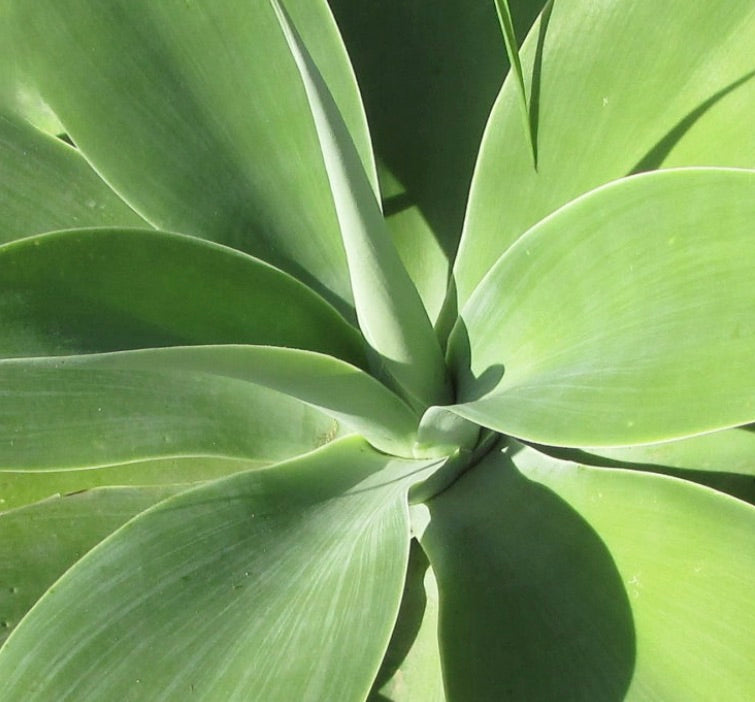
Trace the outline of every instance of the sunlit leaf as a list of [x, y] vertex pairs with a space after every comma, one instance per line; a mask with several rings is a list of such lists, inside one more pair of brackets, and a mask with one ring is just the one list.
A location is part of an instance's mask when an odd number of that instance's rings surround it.
[[526, 234], [498, 261], [463, 310], [451, 344], [461, 400], [455, 411], [486, 426], [536, 442], [566, 446], [590, 446], [650, 443], [750, 422], [755, 415], [755, 367], [752, 362], [755, 309], [752, 282], [752, 223], [755, 218], [755, 172], [730, 169], [683, 169], [642, 175], [603, 187], [563, 208]]
[[234, 700], [360, 699], [366, 696], [385, 650], [399, 604], [410, 543], [406, 490], [431, 462], [406, 462], [376, 453], [359, 439], [346, 439], [321, 451], [268, 470], [239, 474], [179, 495], [140, 515], [87, 555], [48, 592], [13, 633], [0, 653], [5, 700], [29, 702], [67, 696], [82, 700], [109, 699], [130, 700], [177, 697]]

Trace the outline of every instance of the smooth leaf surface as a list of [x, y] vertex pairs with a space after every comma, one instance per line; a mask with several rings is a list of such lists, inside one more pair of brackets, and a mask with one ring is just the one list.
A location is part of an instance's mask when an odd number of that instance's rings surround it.
[[180, 486], [133, 488], [104, 488], [71, 495], [53, 497], [37, 504], [6, 512], [0, 511], [0, 644], [31, 607], [63, 573], [93, 547], [131, 518], [156, 503], [184, 489]]
[[[378, 159], [384, 211], [397, 248], [420, 293], [433, 322], [437, 318], [445, 296], [449, 272], [459, 240], [472, 173], [484, 126], [508, 66], [506, 56], [497, 27], [493, 0], [448, 0], [430, 5], [424, 0], [382, 0], [378, 3], [355, 3], [351, 0], [330, 0], [358, 77]], [[517, 40], [521, 43], [545, 0], [510, 0]]]
[[512, 76], [503, 88], [486, 130], [474, 179], [455, 275], [461, 309], [488, 269], [513, 242], [538, 221], [581, 194], [630, 173], [668, 166], [718, 166], [755, 167], [755, 130], [750, 129], [750, 116], [755, 108], [755, 75], [751, 48], [755, 17], [751, 0], [729, 0], [724, 13], [717, 4], [671, 0], [660, 5], [654, 0], [602, 3], [589, 0], [557, 1], [550, 4], [530, 33], [522, 49], [522, 61], [530, 102], [538, 156], [536, 172], [533, 167], [530, 146], [522, 129], [519, 90]]
[[425, 555], [418, 543], [412, 540], [408, 570], [401, 605], [395, 627], [382, 664], [367, 702], [445, 702], [437, 636], [439, 599], [436, 580]]
[[0, 426], [2, 432], [0, 469], [96, 466], [158, 456], [207, 455], [267, 459], [273, 450], [280, 459], [301, 453], [302, 446], [323, 444], [334, 431], [333, 421], [300, 406], [302, 402], [342, 421], [386, 452], [411, 456], [417, 419], [399, 398], [366, 373], [332, 357], [293, 349], [247, 346], [202, 346], [161, 348], [82, 356], [0, 360], [0, 377], [6, 401], [0, 408]]
[[693, 699], [747, 700], [755, 694], [751, 663], [755, 652], [752, 634], [755, 618], [752, 602], [752, 584], [755, 573], [755, 552], [752, 547], [755, 509], [739, 501], [678, 479], [623, 470], [585, 467], [552, 459], [526, 448], [512, 458], [522, 475], [552, 491], [579, 513], [600, 536], [614, 560], [628, 594], [636, 636], [636, 661], [626, 699], [683, 701]]
[[600, 188], [559, 211], [523, 236], [496, 264], [464, 309], [451, 344], [461, 403], [453, 411], [493, 429], [541, 443], [568, 446], [603, 446], [648, 443], [739, 425], [754, 418], [755, 291], [753, 287], [752, 224], [755, 214], [755, 172], [730, 169], [683, 169], [641, 175]]
[[60, 140], [45, 134], [17, 118], [0, 113], [0, 244], [31, 235], [62, 228], [115, 225], [145, 227], [150, 226], [111, 191], [75, 149]]
[[133, 348], [195, 344], [242, 343], [297, 347], [329, 353], [360, 365], [366, 365], [360, 334], [320, 297], [290, 276], [257, 259], [231, 249], [185, 236], [166, 233], [119, 229], [57, 232], [0, 247], [0, 318], [3, 328], [0, 346], [1, 356], [35, 356], [114, 351]]
[[0, 386], [3, 400], [0, 404], [0, 470], [54, 470], [113, 465], [161, 457], [202, 456], [249, 458], [269, 462], [292, 457], [328, 442], [338, 430], [336, 421], [280, 393], [214, 372], [211, 351], [207, 368], [191, 370], [170, 365], [168, 357], [157, 351], [146, 352], [147, 366], [137, 369], [125, 363], [120, 355], [65, 357], [42, 359], [16, 359], [0, 361]]
[[[78, 563], [39, 602], [0, 651], [0, 672], [7, 701], [49, 700], [51, 696], [81, 700], [128, 700], [185, 698], [290, 700], [359, 699], [367, 694], [388, 640], [399, 603], [408, 554], [409, 532], [406, 493], [409, 483], [432, 463], [403, 461], [377, 454], [359, 439], [346, 439], [323, 450], [268, 470], [245, 473], [206, 485], [166, 501], [127, 524]], [[93, 675], [93, 671], [107, 669], [108, 676]]]
[[[0, 512], [25, 506], [52, 496], [111, 486], [129, 487], [168, 486], [181, 483], [185, 484], [196, 483], [219, 478], [242, 471], [262, 468], [271, 464], [273, 459], [240, 459], [212, 456], [181, 456], [175, 457], [141, 460], [98, 468], [34, 471], [0, 471]], [[335, 427], [331, 436], [324, 435], [320, 438], [321, 444], [337, 438], [338, 432]], [[314, 438], [310, 445], [302, 444], [301, 451], [305, 452], [319, 445]], [[288, 450], [294, 452], [297, 446], [291, 445]]]
[[449, 702], [480, 702], [516, 700], [535, 702], [555, 700], [621, 702], [632, 678], [635, 640], [630, 605], [620, 574], [607, 547], [593, 528], [573, 509], [551, 491], [519, 474], [507, 455], [496, 449], [446, 491], [428, 502], [430, 520], [420, 538], [436, 577], [440, 601], [438, 632], [446, 695]]
[[[79, 148], [102, 176], [131, 205], [155, 226], [216, 241], [247, 251], [295, 275], [328, 296], [343, 311], [350, 310], [351, 296], [344, 257], [315, 130], [297, 70], [268, 0], [255, 0], [249, 3], [109, 0], [92, 5], [78, 0], [33, 3], [13, 2], [14, 26], [23, 43], [33, 78]], [[290, 12], [301, 19], [304, 38], [313, 37], [312, 51], [328, 77], [362, 156], [368, 159], [369, 149], [364, 118], [349, 63], [323, 0], [290, 3]]]
[[421, 410], [449, 399], [445, 368], [439, 345], [421, 300], [391, 241], [378, 203], [338, 107], [288, 15], [277, 0], [271, 0], [305, 87], [321, 147], [348, 263], [357, 317], [366, 339], [378, 357], [375, 364], [379, 375], [385, 373], [414, 406]]

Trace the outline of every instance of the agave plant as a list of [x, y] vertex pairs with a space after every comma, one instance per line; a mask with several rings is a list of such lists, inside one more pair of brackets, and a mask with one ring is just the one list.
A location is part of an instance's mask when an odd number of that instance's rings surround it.
[[390, 0], [373, 3], [315, 0], [4, 0], [0, 136], [0, 574], [0, 688], [3, 701], [122, 700], [452, 700], [754, 700], [752, 550], [755, 404], [753, 222], [755, 218], [755, 83], [751, 49], [755, 28], [753, 2], [617, 1]]

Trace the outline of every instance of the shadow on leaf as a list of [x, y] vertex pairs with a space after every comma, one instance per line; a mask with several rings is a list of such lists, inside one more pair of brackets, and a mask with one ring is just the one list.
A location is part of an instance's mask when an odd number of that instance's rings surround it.
[[437, 578], [440, 595], [439, 637], [448, 702], [487, 702], [491, 700], [615, 702], [623, 700], [631, 680], [635, 659], [635, 632], [628, 598], [615, 562], [597, 533], [570, 507], [546, 487], [522, 477], [508, 456], [496, 449], [444, 493], [428, 502], [431, 520], [421, 540]]

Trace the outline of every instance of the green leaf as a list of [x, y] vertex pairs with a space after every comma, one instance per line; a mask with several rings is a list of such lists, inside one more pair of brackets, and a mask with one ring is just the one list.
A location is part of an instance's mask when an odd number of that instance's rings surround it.
[[629, 601], [609, 550], [592, 527], [576, 512], [549, 490], [523, 477], [499, 448], [466, 473], [451, 488], [428, 502], [429, 523], [419, 538], [436, 576], [440, 602], [438, 633], [446, 696], [449, 702], [482, 702], [516, 700], [537, 702], [554, 700], [620, 702], [632, 678], [635, 638]]
[[752, 661], [755, 656], [755, 643], [751, 635], [755, 622], [751, 585], [755, 576], [755, 552], [752, 548], [755, 509], [740, 502], [687, 482], [663, 476], [611, 469], [590, 468], [551, 459], [527, 448], [512, 458], [523, 475], [555, 493], [590, 524], [608, 548], [624, 583], [629, 598], [636, 635], [636, 657], [634, 671], [626, 699], [680, 701], [695, 699], [747, 700], [755, 695]]
[[48, 136], [16, 118], [0, 113], [0, 244], [30, 235], [63, 228], [116, 225], [149, 227], [150, 226], [114, 194], [89, 166], [77, 151], [58, 139]]
[[322, 437], [332, 435], [333, 422], [325, 423], [319, 411], [313, 414], [287, 398], [294, 398], [328, 414], [364, 436], [382, 451], [412, 457], [418, 419], [401, 399], [360, 369], [328, 356], [300, 350], [251, 346], [201, 346], [160, 348], [81, 356], [0, 360], [0, 379], [7, 401], [0, 407], [1, 469], [74, 467], [105, 465], [143, 458], [183, 455], [206, 455], [264, 459], [272, 449], [282, 458], [300, 453], [301, 444], [323, 443]]
[[453, 410], [472, 421], [527, 440], [564, 446], [602, 446], [649, 443], [715, 430], [751, 421], [755, 414], [752, 390], [755, 385], [752, 255], [752, 223], [755, 216], [755, 172], [730, 169], [683, 169], [642, 175], [602, 187], [565, 207], [523, 236], [495, 265], [464, 308], [450, 345], [461, 402]]
[[[147, 0], [106, 0], [95, 5], [81, 0], [43, 0], [37, 3], [13, 2], [14, 28], [23, 42], [32, 77], [76, 144], [110, 185], [147, 220], [161, 228], [198, 236], [247, 251], [297, 276], [348, 313], [352, 305], [346, 265], [315, 130], [296, 67], [268, 2], [247, 3], [168, 0], [156, 4]], [[304, 37], [315, 37], [312, 48], [330, 81], [361, 154], [369, 154], [364, 118], [350, 67], [323, 0], [291, 3], [295, 17], [300, 6]]]
[[435, 578], [426, 556], [417, 542], [412, 540], [408, 570], [398, 617], [385, 657], [374, 683], [368, 702], [445, 702], [437, 636], [438, 612], [438, 592]]
[[30, 506], [6, 512], [0, 512], [0, 645], [17, 623], [54, 582], [85, 553], [135, 515], [181, 490], [181, 485], [144, 488], [104, 488], [71, 495], [54, 497]]
[[537, 145], [538, 167], [533, 169], [530, 145], [522, 133], [519, 89], [512, 75], [502, 90], [487, 127], [473, 183], [463, 238], [455, 268], [460, 309], [486, 272], [510, 244], [541, 219], [583, 193], [633, 172], [665, 166], [755, 166], [755, 133], [749, 122], [755, 107], [755, 78], [751, 47], [755, 24], [751, 0], [731, 0], [723, 13], [717, 4], [681, 0], [596, 3], [592, 0], [550, 3], [522, 46], [522, 62]]
[[430, 522], [421, 538], [436, 574], [441, 598], [440, 638], [448, 700], [604, 700], [608, 702], [630, 700], [750, 699], [754, 691], [751, 670], [753, 613], [750, 588], [755, 569], [751, 540], [754, 510], [738, 501], [677, 479], [628, 471], [586, 467], [554, 459], [514, 443], [506, 452], [496, 451], [429, 504]]
[[[425, 0], [382, 0], [378, 3], [356, 3], [351, 0], [330, 0], [358, 77], [376, 151], [386, 218], [401, 258], [421, 294], [431, 320], [436, 321], [446, 294], [448, 278], [459, 240], [473, 170], [485, 123], [508, 66], [497, 25], [493, 0], [447, 0], [429, 5]], [[545, 0], [510, 0], [517, 38], [523, 39]]]
[[431, 324], [420, 298], [390, 239], [379, 205], [342, 117], [325, 83], [285, 11], [277, 0], [270, 0], [300, 72], [314, 119], [330, 184], [347, 259], [358, 320], [366, 339], [377, 354], [375, 363], [379, 375], [385, 374], [418, 410], [446, 402], [450, 396], [442, 354]]
[[662, 474], [680, 478], [710, 487], [755, 505], [755, 432], [745, 427], [741, 427], [695, 436], [685, 439], [654, 444], [614, 448], [604, 447], [578, 449], [562, 449], [538, 445], [539, 450], [554, 457], [594, 466], [624, 468]]
[[[168, 486], [180, 483], [196, 483], [218, 478], [238, 472], [265, 467], [273, 462], [273, 458], [245, 459], [211, 456], [180, 456], [175, 457], [141, 460], [98, 468], [88, 468], [63, 470], [25, 471], [0, 471], [0, 511], [15, 509], [53, 496], [111, 486], [139, 487], [144, 486]], [[302, 454], [337, 437], [337, 427], [332, 426], [332, 434], [324, 434], [319, 437], [313, 436], [309, 446], [302, 440], [299, 445]], [[285, 457], [295, 452], [296, 445], [293, 441], [287, 448]], [[285, 429], [285, 425], [281, 422], [280, 432]]]
[[195, 344], [244, 343], [298, 347], [332, 354], [360, 365], [366, 365], [360, 334], [320, 297], [288, 275], [248, 255], [191, 237], [167, 233], [131, 230], [86, 230], [52, 233], [0, 247], [0, 317], [4, 332], [0, 342], [0, 356], [35, 356], [112, 351], [143, 347]]
[[222, 368], [213, 368], [213, 347], [196, 350], [208, 360], [208, 368], [187, 369], [172, 361], [186, 352], [182, 348], [144, 351], [144, 367], [137, 369], [121, 354], [39, 359], [15, 359], [0, 361], [0, 387], [4, 396], [0, 408], [0, 470], [53, 470], [115, 465], [156, 458], [223, 456], [270, 462], [297, 455], [329, 441], [338, 429], [334, 420], [280, 393], [239, 380], [222, 376]]
[[[379, 454], [355, 437], [275, 468], [232, 476], [171, 498], [133, 520], [82, 559], [40, 601], [9, 638], [0, 655], [5, 700], [29, 702], [67, 696], [79, 700], [131, 700], [185, 698], [236, 700], [345, 700], [365, 698], [380, 663], [399, 605], [408, 554], [409, 532], [406, 492], [410, 483], [433, 463], [403, 461]], [[105, 676], [89, 674], [96, 669], [109, 671]]]
[[511, 11], [507, 0], [495, 0], [496, 8], [509, 62], [511, 67], [512, 79], [516, 82], [525, 131], [532, 151], [533, 165], [537, 170], [537, 156], [535, 138], [529, 103], [520, 60]]

